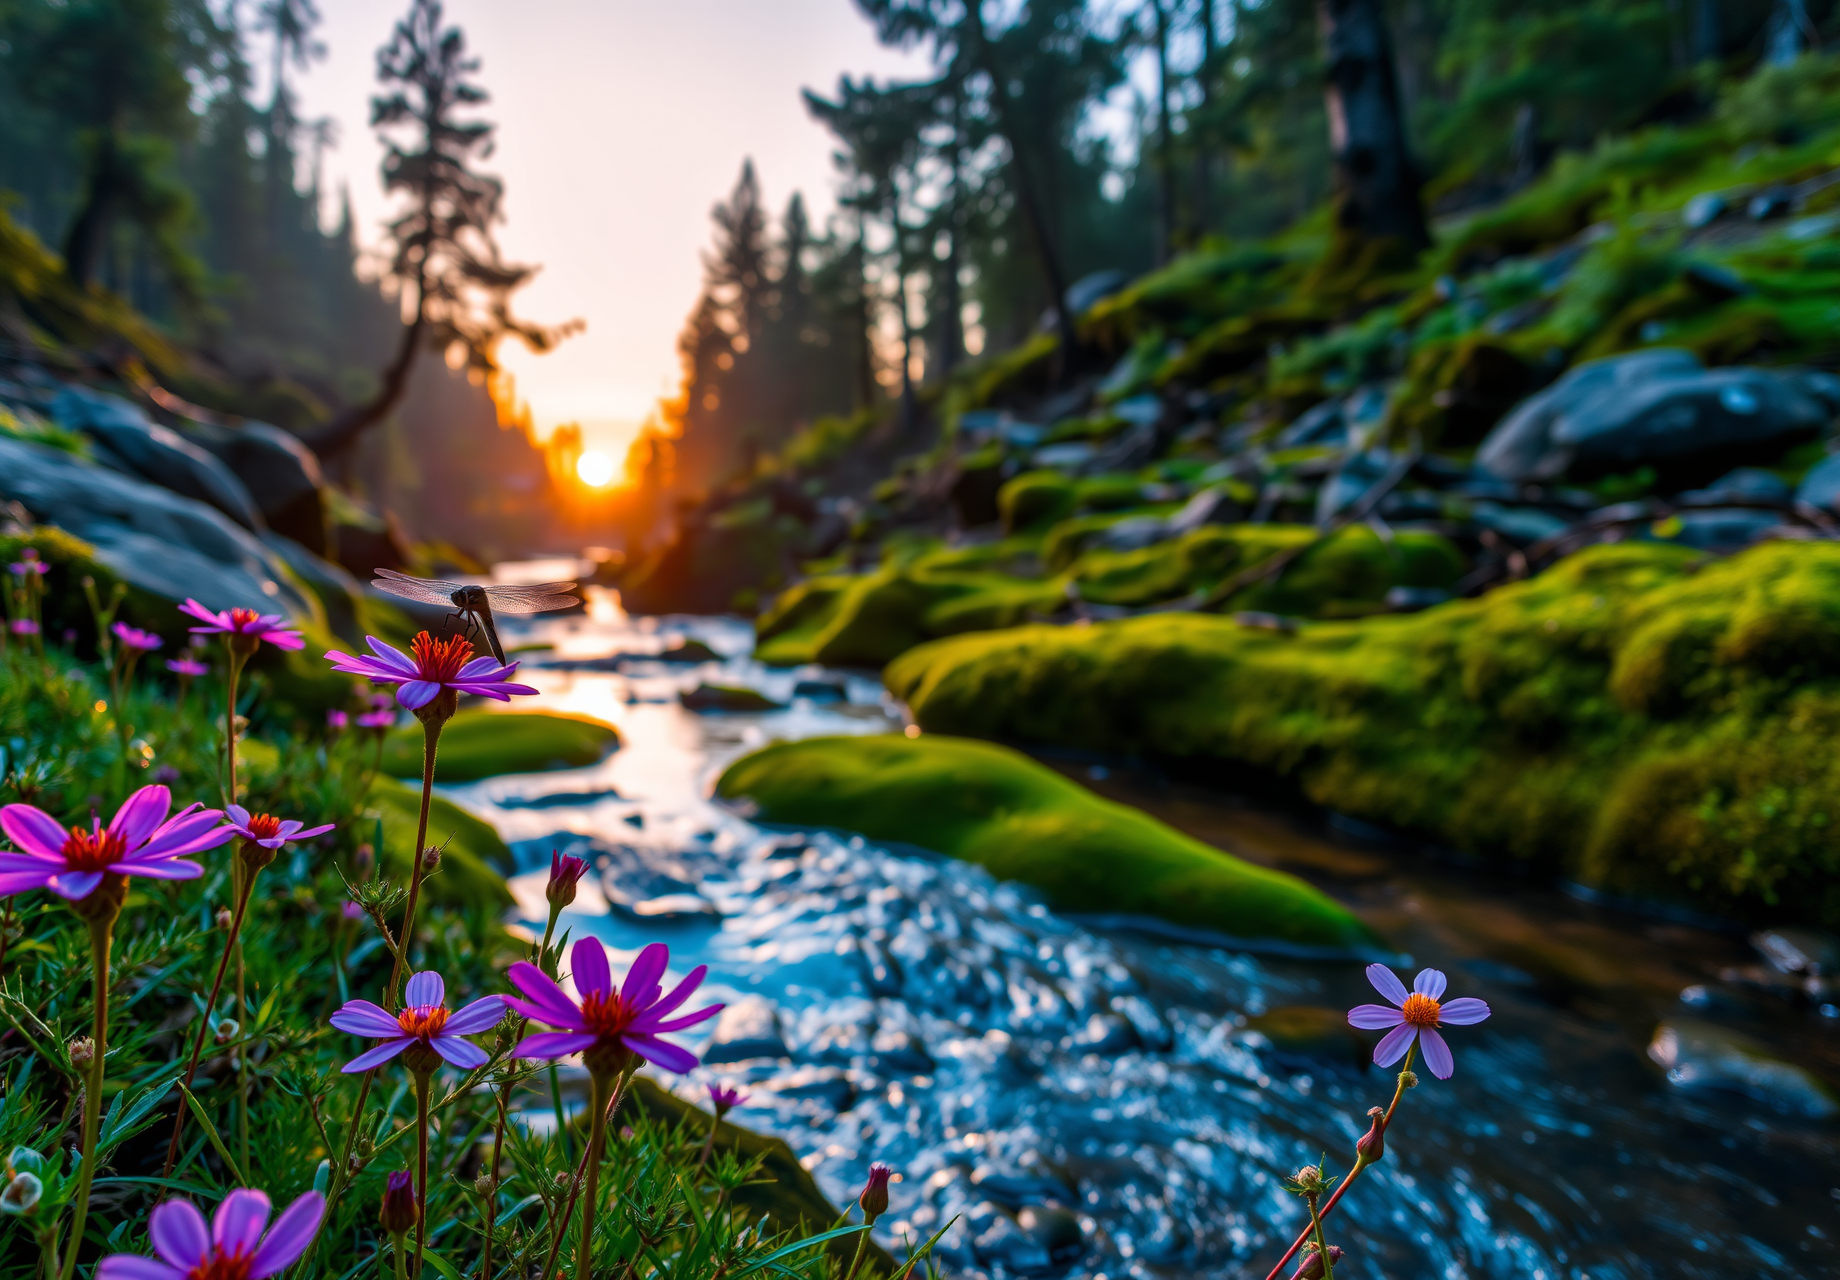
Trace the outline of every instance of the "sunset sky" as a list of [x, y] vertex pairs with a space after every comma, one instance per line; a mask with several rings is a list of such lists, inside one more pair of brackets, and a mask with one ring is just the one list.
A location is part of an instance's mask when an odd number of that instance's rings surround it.
[[[499, 242], [512, 260], [542, 262], [546, 268], [516, 300], [521, 313], [545, 323], [580, 317], [588, 327], [553, 354], [538, 358], [509, 343], [503, 353], [542, 431], [571, 420], [583, 423], [589, 444], [618, 458], [641, 419], [678, 382], [675, 336], [697, 296], [712, 204], [730, 190], [744, 156], [754, 158], [770, 208], [780, 210], [793, 190], [802, 190], [820, 220], [833, 204], [830, 137], [803, 111], [800, 88], [832, 89], [840, 72], [895, 74], [919, 70], [917, 57], [882, 48], [849, 0], [517, 0], [448, 0], [448, 19], [463, 26], [493, 100], [482, 114], [498, 124], [498, 150], [487, 166], [508, 183], [507, 217]], [[326, 191], [348, 183], [363, 241], [375, 244], [386, 210], [378, 176], [379, 148], [367, 124], [376, 50], [405, 6], [373, 0], [319, 0], [328, 56], [296, 79], [306, 116], [334, 118], [340, 142], [323, 163]]]

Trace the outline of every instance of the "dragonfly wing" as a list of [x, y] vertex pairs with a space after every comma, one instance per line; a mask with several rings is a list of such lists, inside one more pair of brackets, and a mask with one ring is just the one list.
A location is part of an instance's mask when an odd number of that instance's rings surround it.
[[462, 589], [464, 584], [439, 580], [420, 579], [385, 569], [378, 569], [371, 585], [388, 593], [404, 598], [449, 608], [453, 607], [452, 592]]
[[506, 586], [491, 586], [486, 589], [487, 597], [493, 610], [499, 613], [513, 615], [538, 613], [573, 607], [580, 603], [578, 597], [569, 593], [577, 587], [575, 582], [552, 582], [532, 585]]

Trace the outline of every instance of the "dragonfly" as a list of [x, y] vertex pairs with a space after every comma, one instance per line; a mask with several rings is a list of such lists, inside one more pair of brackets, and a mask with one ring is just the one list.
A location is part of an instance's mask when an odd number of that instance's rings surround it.
[[401, 598], [451, 608], [449, 617], [464, 620], [469, 635], [476, 629], [482, 632], [496, 660], [503, 666], [507, 660], [494, 625], [494, 614], [525, 615], [567, 608], [581, 603], [572, 593], [578, 586], [573, 580], [526, 585], [482, 585], [443, 580], [422, 579], [379, 567], [371, 585]]

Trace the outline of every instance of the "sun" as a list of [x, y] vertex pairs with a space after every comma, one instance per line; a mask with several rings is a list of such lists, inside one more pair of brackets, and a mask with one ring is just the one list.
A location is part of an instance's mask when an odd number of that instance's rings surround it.
[[581, 453], [576, 465], [577, 475], [581, 482], [591, 488], [599, 488], [608, 485], [614, 477], [614, 461], [607, 453], [592, 450]]

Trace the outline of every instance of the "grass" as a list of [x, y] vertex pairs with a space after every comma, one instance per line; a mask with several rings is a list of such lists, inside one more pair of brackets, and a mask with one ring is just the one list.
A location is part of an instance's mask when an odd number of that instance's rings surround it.
[[826, 738], [771, 745], [732, 764], [716, 784], [719, 796], [754, 800], [764, 821], [855, 830], [873, 839], [903, 841], [982, 865], [1001, 878], [1022, 881], [1041, 889], [1056, 907], [1068, 911], [1151, 916], [1237, 938], [1329, 951], [1375, 949], [1376, 940], [1351, 913], [1319, 891], [1288, 875], [1246, 864], [1126, 806], [1106, 801], [1018, 752], [985, 743], [928, 734], [914, 740], [903, 736]]
[[1319, 803], [1487, 857], [1579, 878], [1612, 892], [1670, 900], [1732, 916], [1840, 924], [1840, 857], [1829, 830], [1840, 813], [1840, 766], [1830, 747], [1840, 723], [1840, 545], [1769, 542], [1726, 560], [1708, 560], [1678, 546], [1638, 542], [1583, 551], [1535, 579], [1414, 615], [1306, 625], [1293, 637], [1252, 630], [1212, 615], [1155, 615], [1084, 628], [1029, 627], [931, 642], [893, 661], [885, 678], [927, 731], [1233, 764], [1286, 779]]
[[[438, 794], [431, 799], [428, 832], [429, 844], [443, 849], [440, 873], [427, 882], [426, 890], [435, 901], [455, 905], [463, 904], [509, 906], [512, 900], [503, 878], [513, 867], [512, 853], [494, 828]], [[420, 791], [385, 777], [376, 779], [366, 795], [366, 804], [377, 812], [383, 824], [384, 870], [402, 881], [407, 879], [419, 814]]]
[[[442, 732], [437, 757], [436, 782], [463, 783], [500, 775], [579, 767], [596, 763], [620, 745], [620, 735], [614, 727], [588, 717], [529, 712], [502, 712], [470, 707], [458, 713]], [[423, 731], [419, 723], [393, 729], [384, 740], [383, 771], [396, 777], [421, 779]]]

